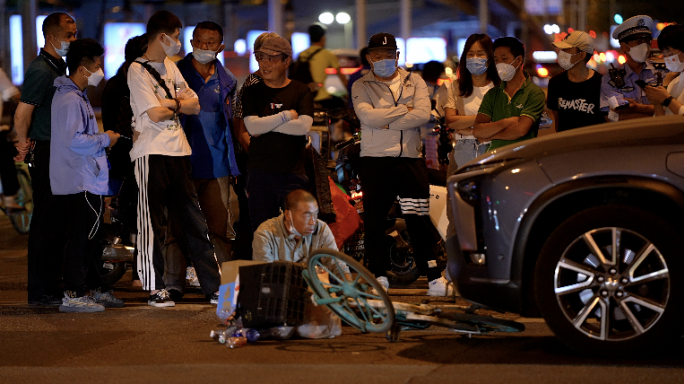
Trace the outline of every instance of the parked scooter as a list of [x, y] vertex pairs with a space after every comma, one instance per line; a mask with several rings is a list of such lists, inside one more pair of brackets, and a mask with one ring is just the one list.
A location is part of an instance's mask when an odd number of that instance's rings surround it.
[[131, 218], [131, 209], [135, 214], [135, 201], [122, 197], [123, 186], [119, 189], [120, 194], [113, 197], [109, 203], [109, 223], [105, 222], [101, 228], [102, 264], [100, 271], [101, 276], [107, 284], [112, 285], [122, 278], [128, 269], [132, 266], [135, 255], [135, 248], [137, 232], [135, 220]]

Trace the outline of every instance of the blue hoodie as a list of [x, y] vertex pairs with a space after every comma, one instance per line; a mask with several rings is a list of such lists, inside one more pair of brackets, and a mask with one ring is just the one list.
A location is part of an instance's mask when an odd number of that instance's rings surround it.
[[54, 85], [57, 89], [52, 102], [51, 109], [50, 176], [51, 189], [54, 195], [66, 195], [80, 193], [85, 191], [98, 195], [105, 195], [108, 191], [108, 165], [105, 150], [110, 144], [110, 137], [104, 133], [100, 133], [93, 110], [87, 98], [85, 91], [80, 91], [73, 81], [66, 76], [55, 78]]

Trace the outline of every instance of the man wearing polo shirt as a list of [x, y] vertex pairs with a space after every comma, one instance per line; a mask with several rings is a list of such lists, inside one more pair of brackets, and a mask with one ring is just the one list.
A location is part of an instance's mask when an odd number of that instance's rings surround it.
[[45, 40], [45, 46], [31, 63], [26, 72], [20, 102], [15, 113], [15, 126], [18, 141], [16, 161], [23, 161], [33, 144], [33, 165], [30, 169], [33, 193], [33, 212], [28, 244], [28, 304], [33, 305], [61, 305], [62, 292], [57, 286], [61, 277], [62, 261], [57, 250], [64, 246], [64, 236], [57, 231], [63, 226], [58, 221], [62, 219], [52, 192], [49, 175], [50, 144], [51, 134], [51, 104], [56, 89], [53, 85], [55, 79], [66, 74], [67, 65], [61, 57], [66, 56], [70, 42], [76, 40], [77, 29], [73, 18], [65, 13], [52, 13], [45, 18], [42, 29]]
[[536, 137], [539, 127], [539, 121], [545, 105], [545, 95], [542, 89], [532, 83], [527, 73], [523, 71], [525, 52], [524, 46], [518, 39], [511, 37], [498, 38], [494, 43], [495, 57], [498, 73], [502, 81], [500, 86], [490, 89], [484, 97], [474, 124], [473, 135], [481, 141], [491, 140], [488, 151], [507, 145]]

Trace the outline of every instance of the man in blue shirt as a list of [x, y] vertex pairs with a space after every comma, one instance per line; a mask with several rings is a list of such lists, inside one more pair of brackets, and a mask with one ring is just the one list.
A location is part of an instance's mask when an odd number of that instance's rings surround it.
[[614, 121], [653, 116], [654, 108], [637, 82], [641, 80], [650, 85], [659, 86], [658, 72], [649, 61], [652, 36], [653, 21], [648, 15], [639, 15], [626, 20], [611, 33], [613, 38], [619, 40], [621, 49], [625, 56], [626, 60], [625, 64], [618, 65], [602, 78], [600, 105], [602, 111], [608, 114], [608, 120]]
[[194, 30], [191, 42], [194, 50], [176, 64], [190, 87], [198, 96], [201, 109], [199, 115], [185, 116], [181, 121], [192, 150], [191, 160], [192, 168], [192, 179], [198, 195], [200, 205], [207, 221], [210, 239], [213, 244], [218, 262], [222, 263], [231, 259], [231, 243], [229, 239], [234, 237], [234, 231], [230, 224], [231, 213], [229, 209], [230, 185], [230, 177], [239, 176], [233, 145], [231, 132], [233, 119], [232, 102], [237, 86], [237, 82], [233, 74], [225, 69], [216, 57], [224, 48], [222, 27], [213, 22], [207, 21], [198, 23]]
[[[51, 132], [49, 170], [50, 183], [56, 204], [69, 208], [69, 214], [63, 216], [66, 232], [66, 246], [64, 250], [64, 275], [65, 292], [60, 312], [98, 312], [109, 306], [122, 307], [124, 302], [112, 296], [99, 275], [100, 255], [96, 250], [100, 225], [103, 220], [104, 203], [102, 196], [108, 192], [108, 166], [105, 149], [114, 145], [120, 135], [111, 131], [100, 133], [93, 110], [87, 98], [85, 90], [88, 85], [97, 86], [104, 77], [100, 58], [105, 49], [94, 39], [80, 39], [71, 43], [67, 58], [69, 74], [56, 78], [54, 82], [56, 89], [51, 108]], [[86, 285], [94, 291], [86, 296]]]

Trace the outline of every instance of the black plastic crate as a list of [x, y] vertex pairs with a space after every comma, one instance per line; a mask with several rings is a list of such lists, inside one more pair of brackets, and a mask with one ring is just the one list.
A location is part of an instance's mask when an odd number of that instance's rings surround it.
[[282, 325], [294, 326], [303, 324], [307, 293], [307, 285], [302, 276], [303, 264], [288, 262], [274, 262], [262, 264], [239, 267], [240, 290], [238, 302], [244, 327], [260, 329]]

